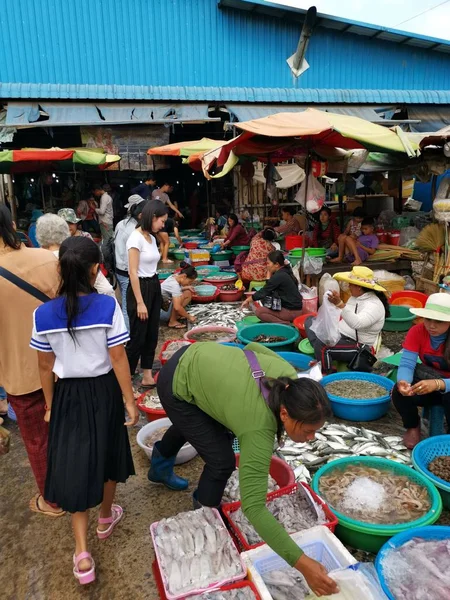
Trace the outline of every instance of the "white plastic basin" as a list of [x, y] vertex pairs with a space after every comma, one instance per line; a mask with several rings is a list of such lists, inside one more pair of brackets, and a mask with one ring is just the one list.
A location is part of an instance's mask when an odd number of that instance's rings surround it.
[[[136, 440], [139, 446], [140, 446], [150, 459], [152, 454], [152, 448], [145, 445], [144, 440], [158, 429], [169, 426], [172, 424], [169, 418], [163, 418], [146, 424], [137, 432]], [[175, 464], [179, 465], [187, 462], [193, 459], [197, 454], [197, 452], [190, 443], [186, 443], [181, 449], [176, 458]]]

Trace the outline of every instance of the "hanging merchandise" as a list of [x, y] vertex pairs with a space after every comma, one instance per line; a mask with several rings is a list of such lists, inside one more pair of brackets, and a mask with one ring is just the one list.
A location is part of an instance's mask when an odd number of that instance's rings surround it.
[[[304, 207], [306, 204], [306, 210], [310, 213], [315, 213], [320, 211], [325, 201], [325, 189], [317, 179], [311, 174], [309, 174], [308, 178], [303, 181], [295, 197], [295, 201]], [[306, 203], [305, 200], [305, 193], [306, 195]]]
[[443, 178], [440, 184], [435, 198], [433, 204], [433, 209], [436, 220], [443, 222], [450, 222], [450, 176], [448, 176]]
[[326, 175], [328, 168], [328, 163], [326, 162], [319, 161], [315, 160], [311, 160], [311, 167], [312, 173], [314, 177], [320, 177]]

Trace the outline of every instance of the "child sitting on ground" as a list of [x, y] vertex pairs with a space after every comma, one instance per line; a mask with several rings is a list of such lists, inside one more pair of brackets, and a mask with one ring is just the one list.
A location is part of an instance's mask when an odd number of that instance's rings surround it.
[[338, 238], [338, 256], [329, 261], [338, 263], [343, 262], [346, 246], [347, 237], [355, 241], [358, 239], [361, 234], [361, 230], [362, 222], [365, 216], [364, 210], [358, 206], [353, 212], [350, 221], [348, 222], [344, 231]]
[[375, 225], [374, 220], [370, 217], [366, 217], [361, 224], [361, 234], [355, 241], [351, 236], [347, 236], [345, 243], [346, 248], [348, 252], [345, 256], [345, 260], [349, 262], [354, 266], [358, 266], [368, 259], [369, 256], [374, 254], [379, 244], [378, 238], [375, 234]]

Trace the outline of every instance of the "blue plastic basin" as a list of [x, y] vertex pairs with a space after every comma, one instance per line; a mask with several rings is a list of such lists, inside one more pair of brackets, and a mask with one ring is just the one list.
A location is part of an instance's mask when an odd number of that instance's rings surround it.
[[277, 351], [277, 354], [293, 366], [306, 371], [310, 368], [310, 362], [314, 359], [307, 355], [295, 352], [281, 352]]
[[287, 325], [268, 323], [259, 323], [261, 324], [251, 325], [243, 328], [238, 332], [237, 336], [240, 341], [245, 344], [253, 342], [255, 338], [262, 334], [269, 336], [278, 336], [286, 338], [285, 340], [278, 342], [261, 343], [266, 347], [272, 349], [277, 352], [284, 351], [291, 351], [295, 343], [298, 339], [300, 335], [297, 329]]
[[450, 435], [442, 435], [430, 437], [421, 441], [413, 450], [412, 455], [412, 461], [415, 469], [430, 480], [438, 489], [441, 495], [444, 507], [450, 510], [450, 483], [443, 480], [432, 473], [428, 468], [429, 463], [435, 458], [439, 456], [450, 456]]
[[386, 395], [375, 399], [350, 399], [338, 396], [332, 394], [328, 394], [334, 415], [340, 418], [352, 421], [370, 421], [378, 419], [382, 417], [388, 412], [391, 400], [390, 394], [394, 384], [390, 379], [377, 375], [360, 372], [344, 372], [327, 376], [322, 379], [320, 383], [324, 387], [328, 384], [336, 381], [345, 380], [361, 380], [371, 382], [386, 388]]

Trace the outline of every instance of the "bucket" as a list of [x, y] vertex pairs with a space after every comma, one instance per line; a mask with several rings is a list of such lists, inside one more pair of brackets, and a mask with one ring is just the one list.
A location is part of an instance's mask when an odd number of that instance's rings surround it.
[[304, 244], [303, 243], [303, 236], [297, 235], [289, 235], [285, 237], [285, 250], [291, 250], [295, 248], [302, 248]]
[[376, 234], [379, 240], [379, 243], [388, 243], [388, 232], [387, 232], [383, 230], [379, 230], [381, 231], [377, 231]]
[[318, 296], [315, 296], [315, 297], [307, 299], [303, 298], [302, 302], [302, 306], [303, 314], [316, 313], [317, 313], [318, 309]]
[[400, 244], [400, 231], [391, 231], [389, 234], [389, 243], [392, 245], [399, 246]]

